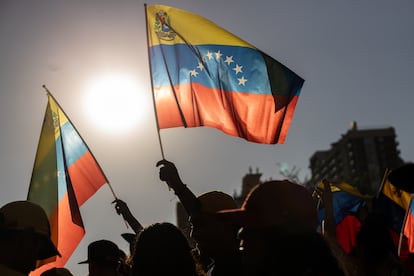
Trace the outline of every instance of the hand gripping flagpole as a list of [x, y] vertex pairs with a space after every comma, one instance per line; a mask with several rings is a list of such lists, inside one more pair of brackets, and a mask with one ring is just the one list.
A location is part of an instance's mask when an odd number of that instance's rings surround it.
[[160, 147], [162, 159], [165, 159], [165, 157], [162, 143], [160, 134], [160, 130], [158, 117], [156, 109], [155, 98], [154, 91], [154, 87], [152, 75], [152, 68], [150, 60], [150, 52], [149, 43], [150, 39], [149, 34], [148, 23], [147, 8], [147, 4], [144, 4], [145, 10], [145, 20], [146, 30], [147, 36], [146, 34], [147, 44], [147, 48], [149, 69], [151, 85], [152, 96], [153, 104], [154, 116], [156, 123], [158, 139]]

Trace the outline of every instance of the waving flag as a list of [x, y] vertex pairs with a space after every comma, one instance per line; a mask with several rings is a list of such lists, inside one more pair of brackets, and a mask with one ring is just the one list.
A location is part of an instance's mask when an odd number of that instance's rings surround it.
[[281, 143], [285, 141], [304, 80], [282, 64], [251, 45], [206, 19], [186, 11], [160, 5], [152, 5], [146, 7], [149, 51], [154, 98], [159, 129], [178, 127], [196, 127], [205, 126], [218, 129], [231, 136], [240, 137], [252, 142], [267, 144]]
[[389, 177], [392, 171], [390, 169], [386, 169], [376, 198], [373, 203], [374, 210], [383, 214], [390, 229], [390, 233], [396, 247], [398, 247], [398, 255], [403, 258], [408, 258], [409, 254], [409, 246], [407, 237], [403, 235], [405, 226], [404, 221], [409, 208], [411, 198], [411, 194], [399, 188], [392, 183]]
[[37, 275], [42, 271], [52, 266], [63, 267], [83, 237], [85, 233], [79, 208], [86, 201], [103, 185], [108, 182], [100, 167], [81, 137], [53, 97], [49, 93], [48, 101], [38, 146], [28, 194], [28, 200], [37, 203], [43, 207], [48, 215], [51, 226], [52, 239], [62, 256], [44, 260], [38, 266], [49, 262], [30, 275]]
[[375, 208], [379, 211], [383, 213], [386, 218], [389, 225], [392, 230], [399, 234], [403, 229], [404, 218], [410, 202], [411, 194], [398, 188], [391, 183], [388, 177], [392, 170], [387, 169], [384, 174], [383, 181], [379, 190], [378, 196], [375, 202]]
[[[332, 203], [336, 234], [337, 241], [342, 247], [346, 253], [350, 253], [352, 249], [356, 246], [356, 237], [361, 225], [360, 221], [356, 215], [358, 209], [366, 204], [366, 200], [370, 199], [370, 197], [361, 194], [356, 187], [344, 182], [339, 182], [330, 184], [332, 195]], [[321, 225], [325, 215], [325, 209], [323, 206], [318, 212], [319, 221]], [[321, 189], [325, 189], [325, 185], [322, 181], [317, 187]]]
[[[339, 224], [347, 215], [356, 213], [359, 207], [365, 204], [365, 200], [369, 198], [359, 193], [359, 192], [356, 188], [347, 183], [343, 182], [339, 182], [337, 183], [331, 183], [332, 198], [334, 218], [336, 224]], [[323, 220], [325, 212], [325, 208], [320, 208], [318, 215], [320, 222]], [[324, 189], [324, 183], [318, 183], [318, 188]]]

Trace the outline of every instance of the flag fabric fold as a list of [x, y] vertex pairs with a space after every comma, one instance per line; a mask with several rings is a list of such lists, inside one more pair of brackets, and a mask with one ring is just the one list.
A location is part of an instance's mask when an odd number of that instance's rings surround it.
[[215, 128], [231, 136], [240, 137], [252, 142], [267, 144], [281, 143], [285, 141], [304, 80], [284, 65], [209, 20], [190, 12], [162, 5], [146, 5], [149, 55], [154, 98], [159, 129], [178, 127], [198, 127], [203, 126]]
[[51, 226], [51, 237], [63, 257], [54, 257], [43, 261], [37, 265], [44, 265], [30, 274], [37, 275], [51, 266], [63, 267], [70, 257], [84, 236], [85, 232], [79, 208], [86, 201], [103, 185], [108, 182], [100, 167], [87, 146], [71, 122], [55, 100], [49, 93], [47, 106], [40, 136], [27, 199], [38, 204], [43, 207], [48, 215]]

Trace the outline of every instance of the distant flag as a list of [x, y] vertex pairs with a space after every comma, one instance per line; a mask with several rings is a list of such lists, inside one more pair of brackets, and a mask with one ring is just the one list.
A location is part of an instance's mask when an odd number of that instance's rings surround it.
[[[383, 193], [385, 194], [401, 207], [405, 210], [404, 222], [402, 223], [402, 227], [399, 238], [398, 251], [399, 255], [414, 253], [414, 221], [413, 217], [414, 203], [412, 197], [414, 190], [414, 163], [407, 163], [390, 171], [389, 169], [383, 189]], [[386, 183], [390, 187], [388, 192], [386, 188]], [[387, 195], [391, 193], [391, 197]], [[401, 219], [401, 214], [398, 218]], [[410, 253], [403, 252], [404, 250]]]
[[98, 163], [81, 137], [71, 122], [50, 93], [48, 93], [48, 103], [45, 114], [34, 165], [27, 200], [40, 204], [48, 214], [51, 226], [52, 239], [62, 256], [47, 259], [37, 265], [47, 264], [34, 271], [31, 275], [38, 275], [43, 271], [52, 266], [63, 267], [70, 257], [84, 236], [85, 232], [79, 208], [86, 201], [103, 185], [108, 182]]
[[[369, 197], [363, 195], [359, 193], [356, 188], [347, 183], [343, 182], [339, 182], [337, 183], [331, 183], [331, 187], [333, 204], [333, 208], [335, 223], [339, 224], [347, 215], [356, 213], [359, 207], [365, 204], [364, 200]], [[325, 209], [321, 208], [318, 214], [320, 222], [324, 217]], [[319, 188], [324, 189], [324, 183], [320, 182], [318, 185]]]
[[[336, 227], [336, 237], [338, 242], [342, 247], [346, 253], [350, 253], [352, 249], [356, 246], [356, 236], [359, 230], [361, 223], [356, 216], [358, 209], [366, 204], [366, 200], [370, 199], [370, 197], [361, 194], [357, 188], [345, 182], [332, 182], [330, 186], [332, 194], [333, 213]], [[321, 207], [318, 212], [319, 221], [322, 226], [325, 216], [325, 208]], [[325, 185], [322, 181], [317, 187], [321, 189], [325, 189]]]
[[160, 5], [146, 6], [149, 53], [152, 84], [157, 117], [158, 129], [178, 127], [199, 127], [203, 126], [215, 128], [229, 135], [243, 138], [251, 142], [266, 144], [284, 143], [289, 129], [304, 80], [282, 64], [209, 20], [187, 11]]
[[387, 169], [386, 168], [382, 182], [380, 186], [376, 200], [374, 202], [374, 209], [383, 214], [390, 228], [391, 237], [398, 249], [398, 253], [400, 256], [404, 256], [408, 255], [408, 241], [407, 237], [404, 237], [404, 223], [411, 198], [411, 194], [399, 188], [390, 182], [389, 176], [393, 170]]
[[410, 193], [414, 193], [414, 163], [406, 163], [394, 169], [390, 173], [388, 177], [388, 178], [394, 185], [395, 186], [400, 188], [400, 189]]
[[383, 180], [381, 184], [377, 198], [375, 204], [375, 208], [383, 213], [388, 221], [388, 223], [392, 230], [399, 234], [402, 230], [403, 224], [406, 211], [410, 202], [411, 194], [398, 188], [391, 183], [388, 177], [392, 170], [387, 169], [384, 174]]

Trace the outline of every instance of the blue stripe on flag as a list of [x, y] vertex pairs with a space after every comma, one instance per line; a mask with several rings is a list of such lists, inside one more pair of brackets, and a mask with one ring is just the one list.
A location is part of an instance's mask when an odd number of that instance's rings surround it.
[[[158, 45], [150, 48], [151, 61], [153, 70], [154, 87], [171, 86], [169, 78], [170, 77], [173, 85], [185, 84], [196, 82], [210, 88], [220, 88], [226, 91], [235, 92], [244, 92], [258, 94], [272, 94], [269, 82], [266, 65], [263, 57], [260, 52], [255, 49], [237, 46], [213, 45], [192, 45], [191, 47], [185, 44], [177, 44], [173, 45]], [[168, 65], [168, 70], [166, 71], [166, 65]]]
[[86, 146], [83, 142], [82, 140], [69, 121], [68, 121], [63, 125], [61, 127], [61, 134], [63, 141], [64, 148], [66, 157], [67, 163], [68, 168], [74, 163], [83, 155], [88, 151], [88, 150]]

